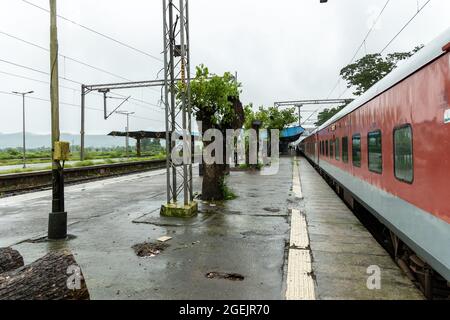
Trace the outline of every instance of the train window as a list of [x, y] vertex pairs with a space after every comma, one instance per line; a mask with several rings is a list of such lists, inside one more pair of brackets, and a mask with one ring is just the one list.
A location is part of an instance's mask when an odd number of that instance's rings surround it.
[[334, 156], [333, 152], [334, 146], [333, 147], [334, 143], [334, 140], [330, 140], [330, 158], [333, 158]]
[[395, 174], [396, 178], [400, 180], [405, 182], [412, 183], [414, 178], [413, 173], [413, 156], [412, 133], [412, 129], [410, 125], [405, 126], [401, 127], [394, 130], [394, 162]]
[[370, 171], [377, 173], [382, 173], [382, 137], [380, 130], [368, 133], [368, 166]]
[[342, 159], [344, 163], [348, 163], [348, 137], [343, 137], [342, 140]]
[[353, 165], [357, 167], [361, 167], [361, 138], [360, 134], [357, 134], [352, 137], [352, 159]]
[[336, 138], [335, 142], [334, 146], [335, 144], [335, 158], [336, 160], [340, 160], [340, 149], [339, 138]]
[[325, 145], [326, 156], [328, 157], [329, 153], [329, 149], [328, 140], [326, 140]]

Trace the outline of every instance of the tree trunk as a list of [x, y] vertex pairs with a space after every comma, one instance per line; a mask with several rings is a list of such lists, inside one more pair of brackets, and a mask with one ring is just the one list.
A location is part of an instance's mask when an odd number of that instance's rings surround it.
[[202, 186], [202, 200], [209, 201], [219, 201], [224, 200], [223, 188], [221, 187], [223, 186], [224, 174], [225, 174], [224, 165], [218, 164], [211, 164], [213, 165], [204, 164], [204, 168]]
[[6, 272], [19, 268], [24, 266], [24, 262], [23, 258], [18, 251], [14, 250], [10, 248], [0, 248], [0, 274]]
[[[88, 290], [81, 272], [72, 254], [67, 251], [56, 251], [49, 254], [27, 266], [22, 267], [16, 270], [0, 274], [0, 300], [86, 300], [90, 299]], [[74, 289], [69, 289], [69, 286]]]

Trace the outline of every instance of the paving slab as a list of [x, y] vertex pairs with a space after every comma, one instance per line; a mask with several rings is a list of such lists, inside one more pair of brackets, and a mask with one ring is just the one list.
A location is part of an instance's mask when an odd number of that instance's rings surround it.
[[[384, 299], [391, 300], [419, 300], [424, 299], [423, 295], [398, 267], [388, 254], [359, 221], [350, 210], [308, 162], [304, 157], [298, 160], [300, 171], [300, 180], [304, 199], [300, 201], [298, 209], [302, 211], [306, 218], [308, 229], [312, 258], [312, 267], [316, 282], [316, 295], [318, 299], [363, 300]], [[369, 276], [368, 269], [372, 265], [380, 268], [380, 282], [382, 286], [378, 289], [369, 289], [367, 283]]]

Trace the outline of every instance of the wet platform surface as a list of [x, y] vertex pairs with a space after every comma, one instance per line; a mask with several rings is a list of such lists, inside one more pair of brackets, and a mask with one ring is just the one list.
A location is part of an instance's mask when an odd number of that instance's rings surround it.
[[[388, 254], [378, 243], [344, 203], [308, 162], [305, 158], [297, 159], [299, 165], [301, 186], [304, 199], [300, 203], [300, 209], [306, 217], [308, 228], [312, 258], [312, 267], [316, 282], [316, 299], [399, 299], [424, 299], [422, 294], [402, 272]], [[372, 265], [380, 268], [381, 289], [369, 290], [367, 286], [368, 270]]]
[[[51, 242], [29, 241], [46, 235], [48, 213], [51, 207], [50, 192], [38, 192], [0, 200], [0, 246], [11, 246], [19, 251], [29, 263], [41, 257], [50, 250], [68, 248], [72, 251], [84, 274], [92, 299], [285, 299], [285, 274], [289, 236], [289, 214], [290, 192], [292, 180], [292, 158], [281, 158], [279, 171], [276, 175], [266, 176], [248, 172], [233, 172], [228, 178], [228, 185], [239, 198], [225, 203], [200, 203], [200, 214], [193, 219], [169, 219], [160, 216], [159, 209], [166, 199], [164, 170], [83, 184], [66, 188], [66, 207], [69, 219], [69, 233], [75, 236], [71, 241]], [[159, 237], [168, 235], [173, 238], [166, 243], [170, 246], [155, 257], [140, 258], [131, 248], [136, 244], [156, 241]], [[211, 279], [206, 276], [209, 272], [241, 274], [244, 280]], [[200, 190], [200, 178], [195, 176], [195, 190]]]

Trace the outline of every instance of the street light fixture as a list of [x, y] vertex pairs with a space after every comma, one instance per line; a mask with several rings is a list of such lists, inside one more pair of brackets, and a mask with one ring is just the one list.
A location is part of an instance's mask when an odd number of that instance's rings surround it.
[[127, 119], [126, 134], [126, 157], [129, 158], [129, 116], [133, 114], [135, 114], [135, 112], [121, 111], [116, 111], [117, 115], [118, 114], [126, 115]]
[[18, 92], [14, 91], [11, 93], [18, 95], [22, 95], [23, 103], [23, 167], [25, 170], [26, 166], [26, 139], [25, 134], [26, 136], [25, 129], [26, 131], [25, 124], [25, 97], [27, 94], [31, 94], [35, 92], [34, 91], [22, 92]]

